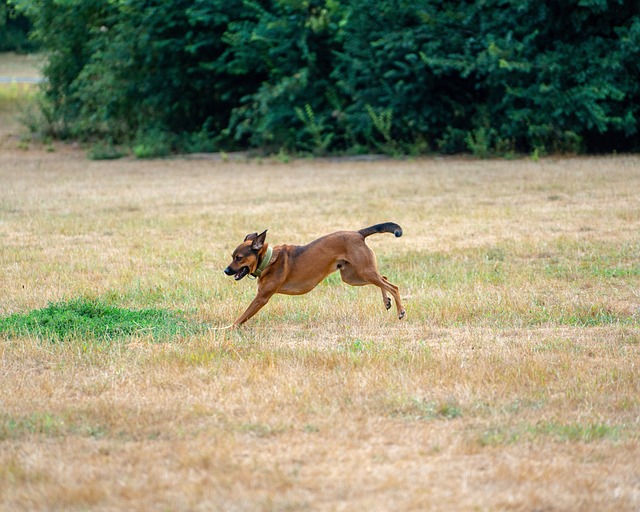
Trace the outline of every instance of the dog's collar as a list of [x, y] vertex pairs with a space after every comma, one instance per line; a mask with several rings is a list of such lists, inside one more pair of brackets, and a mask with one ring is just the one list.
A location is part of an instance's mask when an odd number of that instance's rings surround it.
[[268, 246], [265, 255], [260, 263], [258, 267], [251, 275], [256, 278], [260, 277], [265, 268], [267, 267], [270, 262], [272, 255], [273, 251], [272, 247]]

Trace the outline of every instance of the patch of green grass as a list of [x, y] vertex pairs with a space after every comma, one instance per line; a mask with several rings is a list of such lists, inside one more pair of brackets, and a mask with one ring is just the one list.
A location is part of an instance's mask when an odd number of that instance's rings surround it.
[[402, 418], [406, 420], [422, 420], [427, 421], [439, 419], [451, 420], [462, 416], [462, 410], [460, 404], [454, 399], [449, 399], [445, 401], [438, 401], [428, 400], [418, 397], [412, 397], [402, 396], [389, 399], [386, 408], [390, 410], [392, 416]]
[[479, 438], [479, 445], [484, 446], [496, 446], [514, 444], [520, 441], [544, 440], [549, 439], [559, 442], [578, 442], [589, 443], [603, 440], [616, 441], [625, 436], [624, 427], [599, 423], [582, 424], [578, 423], [562, 423], [554, 421], [547, 421], [534, 424], [522, 424], [512, 427], [494, 427], [486, 429]]
[[4, 440], [8, 439], [21, 437], [26, 434], [35, 434], [47, 436], [57, 436], [64, 432], [64, 423], [62, 419], [52, 414], [36, 412], [26, 416], [18, 417], [5, 416], [0, 419], [0, 440]]
[[497, 446], [513, 444], [517, 441], [519, 436], [515, 432], [511, 432], [503, 428], [494, 427], [484, 430], [478, 440], [479, 444], [484, 447], [489, 446]]
[[236, 426], [237, 431], [254, 437], [263, 438], [270, 437], [281, 434], [287, 431], [288, 427], [284, 425], [279, 425], [275, 426], [264, 423], [243, 423]]
[[358, 339], [352, 340], [346, 340], [338, 344], [338, 350], [343, 351], [349, 353], [360, 353], [368, 351], [375, 349], [375, 345], [370, 341]]
[[35, 310], [25, 314], [14, 314], [0, 319], [0, 332], [10, 337], [31, 336], [54, 342], [76, 339], [107, 341], [123, 339], [132, 336], [141, 336], [150, 337], [156, 341], [165, 341], [170, 339], [195, 333], [204, 328], [183, 318], [177, 313], [159, 309], [147, 309], [137, 310], [121, 308], [97, 300], [78, 298], [66, 302], [50, 303], [46, 308]]
[[577, 308], [573, 311], [569, 311], [561, 315], [558, 322], [560, 324], [581, 327], [588, 327], [619, 324], [622, 325], [633, 325], [638, 322], [632, 317], [624, 316], [601, 305], [585, 306]]
[[32, 435], [48, 437], [57, 437], [72, 434], [94, 437], [101, 437], [107, 433], [106, 427], [96, 423], [86, 413], [79, 411], [66, 411], [62, 415], [38, 411], [22, 416], [13, 416], [6, 414], [0, 414], [0, 441], [11, 439], [18, 439]]
[[576, 423], [569, 424], [565, 424], [554, 422], [543, 422], [529, 428], [529, 432], [535, 436], [540, 435], [550, 436], [558, 441], [565, 442], [573, 442], [577, 441], [586, 442], [591, 442], [604, 439], [617, 440], [620, 435], [620, 427], [607, 425], [602, 423], [594, 423], [585, 425]]

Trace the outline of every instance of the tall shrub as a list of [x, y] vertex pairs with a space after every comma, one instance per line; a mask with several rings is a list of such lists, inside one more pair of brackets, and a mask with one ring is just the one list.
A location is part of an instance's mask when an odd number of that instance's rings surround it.
[[386, 0], [379, 3], [376, 10], [367, 9], [365, 0], [352, 0], [344, 50], [334, 76], [349, 100], [347, 111], [354, 119], [354, 130], [361, 131], [364, 124], [363, 106], [368, 104], [378, 109], [390, 109], [394, 115], [393, 134], [404, 142], [420, 136], [443, 151], [459, 151], [470, 136], [482, 134], [492, 149], [512, 147], [524, 152], [538, 147], [554, 151], [621, 147], [629, 149], [638, 147], [640, 27], [637, 2], [571, 1], [559, 3], [493, 0], [469, 2], [447, 1], [406, 2], [402, 0]]
[[331, 114], [332, 101], [336, 95], [336, 88], [330, 76], [335, 64], [335, 53], [339, 45], [340, 24], [344, 21], [343, 8], [337, 0], [317, 1], [275, 0], [271, 2], [245, 2], [245, 6], [256, 13], [252, 20], [231, 24], [225, 36], [228, 47], [229, 64], [234, 71], [245, 76], [258, 74], [262, 81], [256, 91], [242, 98], [240, 104], [234, 109], [228, 133], [236, 140], [259, 146], [274, 148], [302, 149], [317, 146], [314, 142], [322, 139], [322, 132], [333, 133], [339, 130], [337, 121]]
[[257, 88], [259, 83], [228, 69], [224, 54], [226, 47], [222, 37], [230, 22], [244, 19], [242, 0], [178, 0], [171, 2], [156, 0], [137, 2], [121, 0], [44, 0], [23, 3], [35, 23], [35, 36], [49, 52], [49, 63], [45, 71], [48, 81], [46, 92], [56, 119], [64, 128], [64, 133], [77, 137], [107, 137], [116, 141], [126, 141], [156, 133], [173, 134], [175, 139], [201, 134], [206, 138], [218, 134], [227, 125], [231, 110], [238, 104], [240, 98]]
[[12, 3], [6, 0], [0, 0], [0, 52], [12, 51], [23, 52], [33, 51], [34, 47], [33, 43], [28, 38], [28, 34], [30, 30], [30, 24], [28, 19], [16, 11]]
[[52, 115], [62, 135], [106, 138], [117, 141], [137, 141], [143, 150], [159, 139], [184, 151], [213, 142], [222, 148], [245, 147], [310, 151], [316, 154], [339, 151], [379, 151], [393, 154], [430, 151], [450, 153], [470, 151], [482, 156], [516, 152], [585, 152], [640, 149], [640, 14], [637, 0], [567, 0], [563, 2], [541, 2], [534, 0], [381, 0], [373, 4], [368, 0], [149, 0], [15, 0], [33, 19], [36, 37], [50, 54], [47, 93]]

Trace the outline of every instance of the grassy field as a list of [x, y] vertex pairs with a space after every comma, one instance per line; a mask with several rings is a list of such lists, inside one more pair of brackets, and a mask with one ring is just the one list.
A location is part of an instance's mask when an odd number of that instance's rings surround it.
[[[78, 148], [23, 146], [15, 134], [4, 132], [0, 156], [0, 342], [0, 510], [395, 510], [634, 511], [640, 509], [640, 193], [640, 158], [633, 156], [503, 161], [482, 161], [448, 158], [405, 161], [290, 161], [198, 157], [148, 161], [90, 161]], [[307, 296], [277, 296], [240, 331], [217, 330], [233, 321], [253, 298], [256, 284], [246, 279], [238, 283], [222, 274], [232, 250], [247, 233], [269, 228], [269, 243], [304, 243], [336, 229], [358, 229], [385, 220], [402, 224], [404, 237], [370, 236], [382, 272], [400, 287], [408, 317], [402, 322], [384, 308], [377, 288], [348, 288], [335, 274]], [[69, 328], [60, 336], [8, 329], [7, 318], [33, 320], [48, 314]], [[104, 321], [100, 331], [81, 331], [71, 306]]]

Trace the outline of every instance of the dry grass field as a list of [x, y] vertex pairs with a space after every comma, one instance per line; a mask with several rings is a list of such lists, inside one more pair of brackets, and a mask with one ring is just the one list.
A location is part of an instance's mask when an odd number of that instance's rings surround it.
[[[229, 510], [638, 511], [640, 501], [640, 156], [502, 161], [435, 158], [404, 161], [272, 160], [196, 157], [148, 161], [90, 161], [79, 149], [21, 144], [12, 132], [0, 138], [0, 318], [83, 297], [134, 310], [154, 308], [178, 312], [202, 328], [160, 340], [142, 332], [112, 341], [72, 337], [56, 342], [41, 336], [0, 334], [0, 510]], [[269, 243], [304, 243], [336, 229], [357, 229], [386, 220], [402, 224], [404, 237], [370, 236], [382, 272], [400, 287], [408, 317], [402, 321], [383, 307], [378, 288], [345, 286], [335, 274], [307, 296], [277, 296], [240, 331], [217, 330], [233, 321], [254, 297], [255, 283], [246, 279], [238, 283], [222, 274], [233, 248], [250, 232], [269, 228]]]

